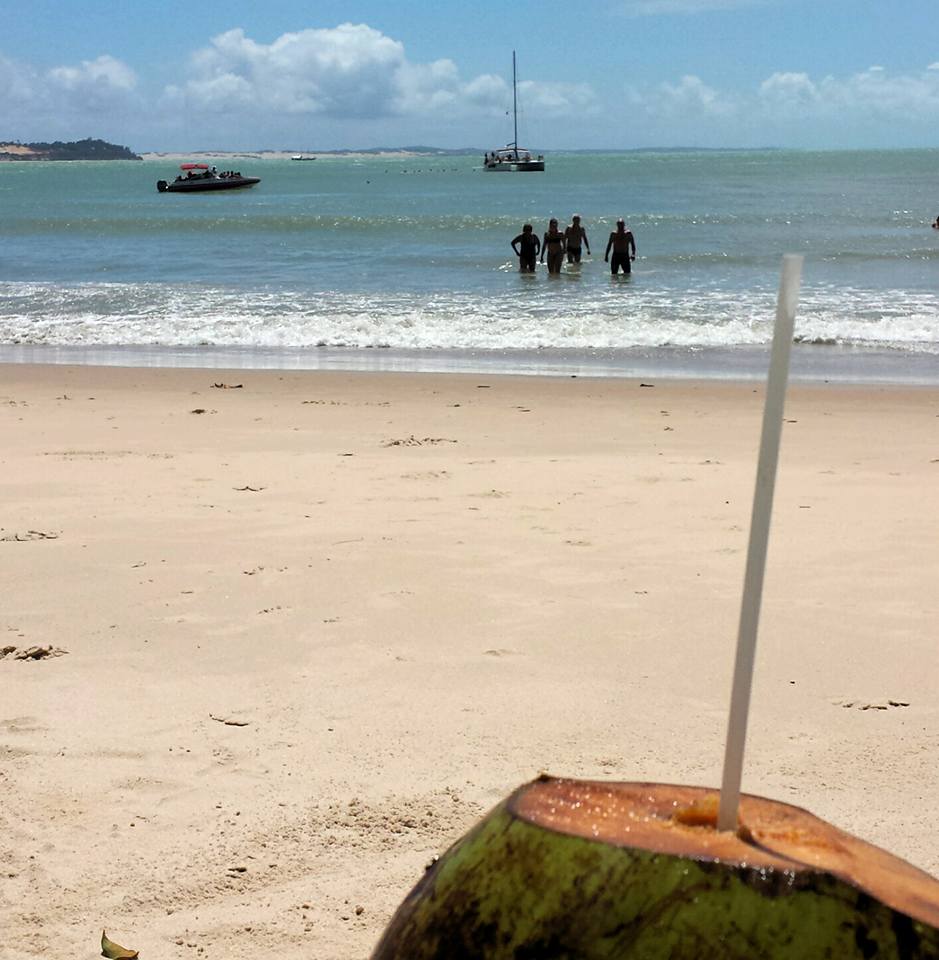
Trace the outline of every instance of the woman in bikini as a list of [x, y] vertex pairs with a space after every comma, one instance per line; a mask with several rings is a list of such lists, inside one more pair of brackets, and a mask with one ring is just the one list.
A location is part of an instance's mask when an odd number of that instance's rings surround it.
[[547, 253], [548, 274], [560, 274], [566, 247], [566, 235], [558, 230], [558, 222], [556, 218], [552, 218], [549, 222], [548, 231], [544, 234], [541, 251], [541, 261], [543, 264]]

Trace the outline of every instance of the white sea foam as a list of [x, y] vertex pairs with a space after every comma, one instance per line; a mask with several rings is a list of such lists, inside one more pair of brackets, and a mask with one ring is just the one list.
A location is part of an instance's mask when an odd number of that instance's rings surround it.
[[[287, 290], [238, 290], [220, 287], [135, 284], [1, 284], [0, 341], [19, 343], [188, 346], [202, 344], [275, 347], [343, 346], [412, 349], [611, 349], [666, 346], [727, 347], [768, 343], [774, 306], [773, 291], [671, 290], [652, 287], [649, 281], [587, 284], [539, 279], [533, 288], [513, 288], [491, 296], [458, 292], [375, 294], [321, 291], [315, 293]], [[802, 293], [796, 327], [796, 338], [805, 343], [874, 346], [939, 353], [939, 295], [901, 290], [835, 289], [809, 286]]]

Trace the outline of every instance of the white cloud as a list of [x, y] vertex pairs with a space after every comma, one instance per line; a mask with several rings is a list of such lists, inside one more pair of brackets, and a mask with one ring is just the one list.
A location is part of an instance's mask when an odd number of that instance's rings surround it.
[[648, 91], [640, 92], [634, 89], [629, 93], [632, 104], [642, 108], [648, 115], [677, 121], [683, 118], [722, 117], [731, 115], [737, 109], [733, 98], [721, 94], [694, 75], [685, 75], [674, 83], [662, 83]]
[[632, 142], [705, 145], [776, 144], [783, 146], [848, 146], [882, 141], [886, 131], [914, 140], [939, 123], [939, 69], [924, 68], [918, 72], [895, 73], [878, 65], [852, 75], [814, 77], [804, 72], [776, 72], [751, 89], [724, 89], [712, 86], [699, 76], [688, 75], [657, 85], [634, 85], [623, 91], [633, 109]]
[[394, 79], [396, 95], [393, 104], [394, 111], [400, 113], [433, 113], [443, 110], [448, 110], [458, 106], [463, 86], [460, 82], [457, 66], [451, 60], [441, 60], [427, 65], [420, 65], [403, 62], [398, 65]]
[[60, 135], [68, 135], [72, 125], [84, 133], [88, 129], [84, 117], [94, 117], [97, 124], [103, 114], [115, 119], [136, 105], [137, 76], [128, 65], [112, 56], [106, 54], [77, 65], [62, 65], [41, 73], [29, 65], [0, 57], [0, 90], [4, 91], [0, 103], [0, 118], [9, 131], [26, 140], [30, 135], [24, 130], [33, 130], [43, 140], [51, 130]]
[[[448, 58], [424, 64], [408, 61], [402, 44], [366, 25], [347, 23], [331, 29], [311, 29], [283, 35], [269, 44], [256, 43], [238, 28], [219, 35], [192, 57], [190, 81], [166, 88], [164, 100], [204, 112], [241, 110], [262, 114], [308, 114], [345, 120], [368, 119], [395, 116], [427, 116], [463, 114], [502, 114], [512, 97], [505, 80], [486, 74], [464, 82], [456, 65]], [[519, 85], [527, 106], [556, 116], [588, 110], [596, 98], [588, 84], [528, 84]]]
[[785, 72], [774, 74], [762, 82], [759, 88], [758, 95], [765, 106], [779, 113], [796, 114], [807, 109], [813, 109], [820, 103], [820, 95], [817, 87], [806, 73]]
[[839, 115], [846, 118], [855, 115], [860, 118], [876, 114], [887, 118], [900, 119], [911, 116], [939, 119], [939, 71], [928, 68], [918, 74], [891, 74], [882, 67], [874, 66], [865, 71], [843, 78], [828, 76], [814, 82], [805, 73], [775, 73], [761, 84], [758, 94], [761, 103], [785, 116], [802, 117]]
[[[542, 82], [526, 81], [518, 84], [519, 96], [528, 111], [549, 118], [596, 112], [596, 98], [591, 85], [584, 83], [562, 82]], [[506, 88], [506, 97], [510, 96]]]
[[54, 110], [57, 104], [60, 111], [64, 108], [84, 114], [113, 114], [124, 110], [134, 102], [134, 93], [137, 83], [137, 77], [133, 70], [123, 62], [109, 55], [102, 55], [92, 61], [83, 61], [79, 66], [61, 66], [48, 71], [43, 79], [43, 94]]
[[[158, 91], [148, 91], [130, 66], [108, 53], [76, 64], [62, 64], [43, 72], [0, 56], [0, 122], [11, 134], [25, 139], [68, 138], [93, 130], [103, 135], [110, 126], [124, 140], [136, 136], [141, 150], [165, 143], [168, 136], [190, 138], [195, 134], [206, 143], [289, 144], [310, 136], [309, 119], [339, 146], [352, 141], [367, 144], [379, 136], [390, 142], [484, 142], [496, 129], [500, 135], [512, 101], [511, 85], [504, 77], [487, 74], [465, 77], [452, 59], [418, 62], [408, 58], [402, 43], [367, 25], [346, 23], [330, 29], [309, 29], [283, 34], [269, 43], [258, 42], [240, 28], [223, 32], [192, 53], [178, 80]], [[519, 84], [520, 118], [581, 120], [597, 111], [597, 97], [589, 83], [567, 83], [552, 79], [545, 83], [530, 81]]]
[[[453, 59], [419, 62], [409, 59], [402, 43], [365, 24], [346, 24], [330, 29], [311, 29], [285, 34], [268, 43], [257, 42], [239, 28], [222, 33], [194, 52], [175, 86], [149, 91], [130, 65], [109, 54], [45, 71], [0, 55], [0, 127], [17, 139], [74, 139], [91, 133], [144, 149], [215, 147], [298, 147], [305, 142], [326, 146], [433, 143], [443, 146], [487, 145], [511, 129], [511, 86], [502, 75], [463, 76]], [[521, 137], [536, 146], [584, 145], [695, 144], [718, 146], [751, 143], [801, 146], [871, 144], [898, 138], [926, 142], [939, 123], [939, 65], [939, 61], [901, 73], [877, 64], [857, 73], [838, 76], [781, 70], [747, 88], [718, 86], [710, 77], [687, 74], [659, 84], [632, 83], [620, 92], [603, 85], [604, 105], [589, 82], [533, 79], [519, 83]], [[636, 0], [639, 12], [693, 13], [765, 0]], [[618, 120], [622, 100], [632, 107], [627, 125]], [[615, 118], [598, 123], [595, 116]]]
[[468, 103], [483, 112], [502, 112], [511, 95], [509, 87], [503, 78], [489, 74], [485, 74], [477, 77], [463, 86], [463, 93]]
[[48, 72], [47, 77], [52, 86], [69, 91], [109, 93], [114, 92], [122, 93], [133, 90], [137, 82], [135, 72], [124, 63], [108, 55], [103, 55], [92, 61], [84, 61], [78, 66], [65, 66], [54, 68]]
[[290, 115], [308, 113], [341, 114], [352, 117], [378, 116], [387, 111], [395, 95], [388, 82], [404, 59], [402, 46], [365, 25], [345, 24], [331, 30], [309, 30], [285, 34], [267, 46], [254, 41], [237, 28], [212, 38], [209, 46], [194, 53], [191, 63], [192, 78], [185, 85], [168, 87], [165, 94], [170, 101], [182, 101], [192, 109], [216, 112], [249, 111]]
[[37, 74], [30, 67], [0, 56], [0, 88], [3, 92], [0, 108], [5, 112], [11, 108], [28, 104], [34, 102], [41, 87], [41, 81]]

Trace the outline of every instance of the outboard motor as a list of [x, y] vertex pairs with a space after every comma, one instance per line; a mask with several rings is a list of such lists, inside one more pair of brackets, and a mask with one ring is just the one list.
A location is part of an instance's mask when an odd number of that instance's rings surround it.
[[157, 188], [158, 192], [165, 192], [167, 189], [167, 181], [163, 180], [159, 180], [157, 183]]

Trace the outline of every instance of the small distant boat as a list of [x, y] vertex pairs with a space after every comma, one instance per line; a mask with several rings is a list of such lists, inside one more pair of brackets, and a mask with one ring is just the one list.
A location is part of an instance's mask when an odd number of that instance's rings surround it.
[[514, 140], [505, 146], [486, 153], [484, 160], [484, 170], [492, 172], [542, 172], [545, 168], [544, 155], [535, 156], [529, 150], [518, 147], [517, 110], [516, 56], [513, 50], [513, 118]]
[[291, 160], [298, 161], [312, 161], [318, 159], [314, 156], [307, 156], [298, 154], [291, 157]]
[[240, 172], [234, 171], [217, 172], [215, 167], [199, 163], [186, 163], [180, 165], [181, 174], [176, 176], [175, 181], [158, 180], [157, 185], [158, 192], [179, 192], [183, 193], [225, 190], [250, 187], [260, 182], [260, 178], [243, 176]]

